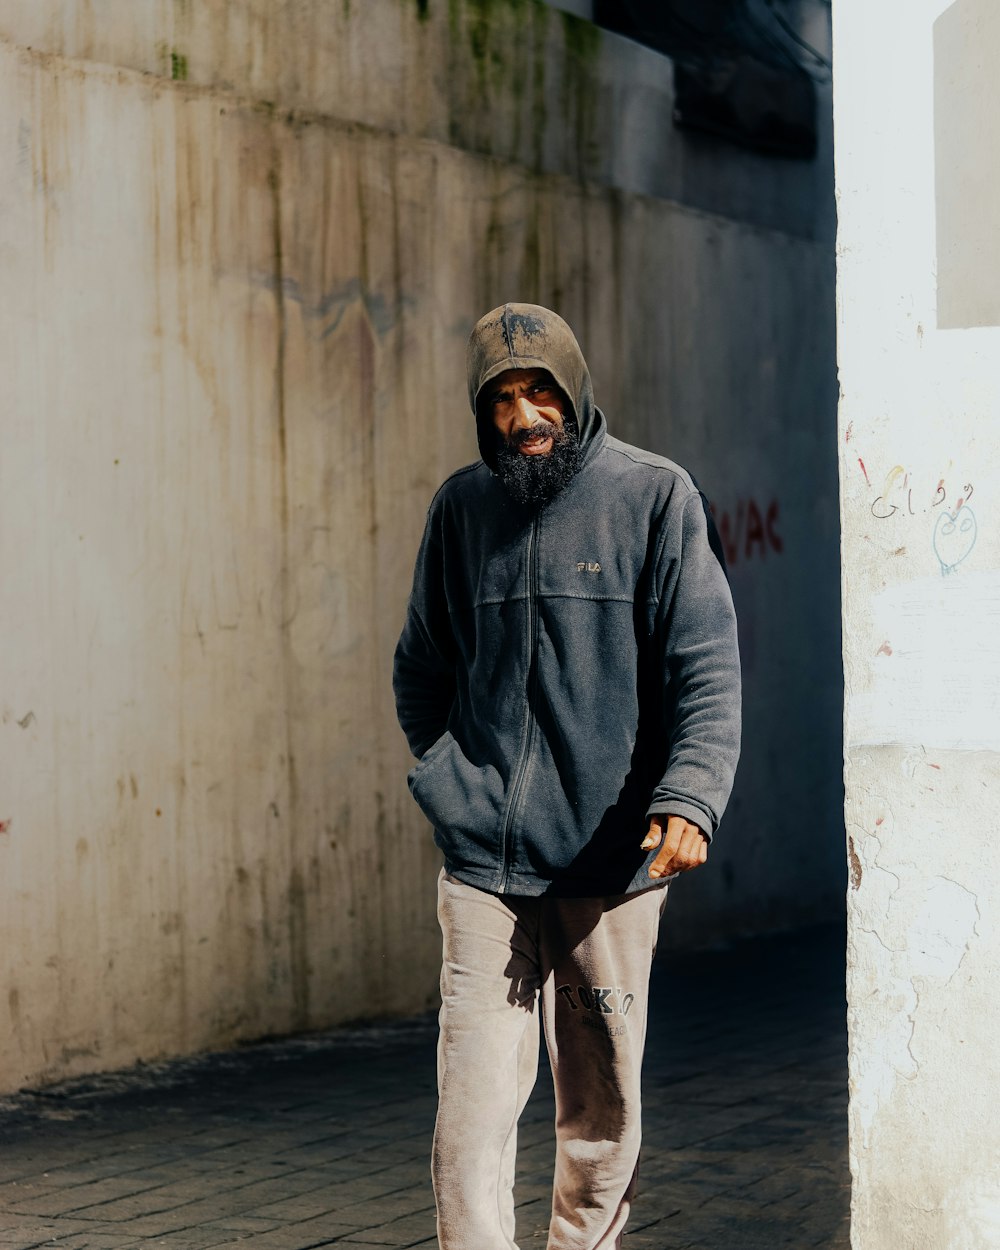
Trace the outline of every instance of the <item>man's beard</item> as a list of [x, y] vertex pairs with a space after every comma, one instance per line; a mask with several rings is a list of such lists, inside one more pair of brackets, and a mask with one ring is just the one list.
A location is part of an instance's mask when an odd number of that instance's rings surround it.
[[496, 461], [497, 473], [508, 492], [517, 503], [528, 506], [542, 507], [554, 499], [578, 472], [582, 459], [582, 449], [578, 436], [575, 419], [568, 415], [561, 429], [554, 427], [547, 431], [553, 442], [551, 450], [545, 455], [527, 455], [518, 450], [519, 444], [538, 432], [534, 430], [518, 430], [509, 441], [497, 432]]

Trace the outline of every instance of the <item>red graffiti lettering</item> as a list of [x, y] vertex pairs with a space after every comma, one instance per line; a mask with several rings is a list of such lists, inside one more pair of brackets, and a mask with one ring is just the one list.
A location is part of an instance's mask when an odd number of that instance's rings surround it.
[[781, 553], [784, 548], [783, 540], [777, 531], [778, 509], [778, 500], [772, 500], [768, 507], [765, 521], [768, 540], [773, 550], [777, 553]]
[[752, 557], [755, 544], [759, 549], [761, 559], [766, 556], [765, 536], [763, 522], [756, 504], [752, 499], [747, 504], [747, 519], [745, 549], [745, 555], [748, 560]]
[[768, 551], [778, 554], [784, 551], [784, 542], [779, 530], [779, 504], [775, 498], [764, 508], [753, 498], [746, 500], [738, 498], [734, 510], [718, 508], [715, 503], [710, 503], [710, 510], [716, 524], [727, 564], [731, 567], [736, 566], [741, 560], [748, 561], [756, 556], [760, 559], [766, 559]]
[[736, 545], [732, 537], [729, 513], [723, 513], [719, 522], [718, 528], [727, 564], [732, 566], [736, 563], [737, 555]]

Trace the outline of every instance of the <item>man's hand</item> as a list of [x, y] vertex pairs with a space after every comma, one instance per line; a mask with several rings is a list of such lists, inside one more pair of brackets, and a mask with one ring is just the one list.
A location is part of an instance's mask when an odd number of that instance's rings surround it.
[[648, 832], [640, 847], [645, 851], [663, 845], [648, 871], [648, 875], [655, 879], [694, 869], [707, 861], [708, 843], [706, 836], [698, 826], [677, 815], [666, 817], [666, 833], [664, 834], [662, 823], [663, 817], [651, 816]]

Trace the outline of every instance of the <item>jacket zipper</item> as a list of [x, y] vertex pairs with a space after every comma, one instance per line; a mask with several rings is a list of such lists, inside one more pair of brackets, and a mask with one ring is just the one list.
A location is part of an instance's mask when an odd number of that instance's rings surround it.
[[529, 643], [529, 658], [527, 684], [527, 702], [525, 731], [517, 764], [512, 778], [510, 799], [508, 803], [502, 834], [502, 857], [498, 893], [504, 893], [509, 883], [512, 827], [529, 758], [535, 721], [534, 708], [537, 680], [537, 553], [539, 521], [537, 514], [533, 519], [528, 539], [528, 599], [527, 620]]

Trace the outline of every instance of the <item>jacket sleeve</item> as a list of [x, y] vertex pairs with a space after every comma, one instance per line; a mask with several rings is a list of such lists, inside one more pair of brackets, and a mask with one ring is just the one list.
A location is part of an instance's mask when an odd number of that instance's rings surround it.
[[741, 679], [735, 614], [720, 544], [703, 495], [695, 492], [684, 502], [680, 525], [667, 523], [656, 569], [659, 596], [657, 622], [660, 633], [670, 745], [666, 771], [655, 787], [646, 815], [678, 815], [698, 825], [711, 840], [730, 796], [740, 751], [741, 721]]
[[454, 638], [451, 629], [444, 584], [443, 552], [436, 511], [432, 506], [418, 553], [404, 626], [394, 655], [393, 682], [398, 718], [414, 756], [421, 757], [445, 731], [456, 692]]

